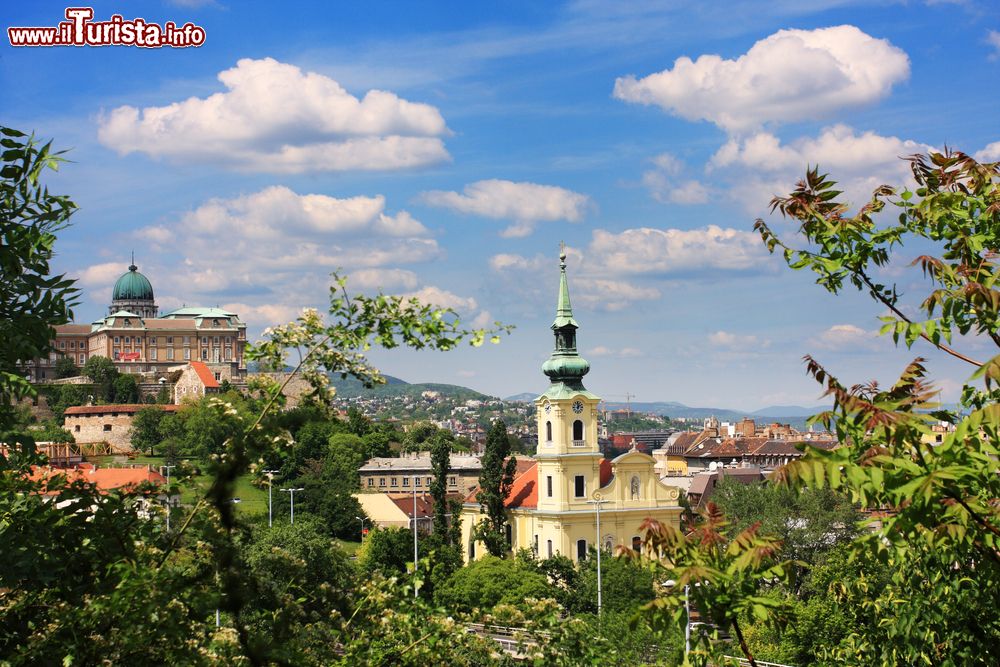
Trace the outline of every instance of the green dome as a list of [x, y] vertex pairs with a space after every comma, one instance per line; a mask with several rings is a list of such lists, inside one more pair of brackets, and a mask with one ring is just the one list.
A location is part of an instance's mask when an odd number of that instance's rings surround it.
[[128, 267], [129, 271], [121, 276], [116, 282], [113, 291], [113, 300], [154, 300], [153, 290], [150, 281], [142, 274], [137, 271], [137, 266], [133, 264]]

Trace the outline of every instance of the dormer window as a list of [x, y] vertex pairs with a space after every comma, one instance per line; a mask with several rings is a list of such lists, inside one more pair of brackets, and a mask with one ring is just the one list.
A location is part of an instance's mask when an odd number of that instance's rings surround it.
[[219, 327], [220, 325], [219, 319], [213, 319], [213, 327]]
[[125, 318], [124, 321], [124, 326], [129, 327], [131, 326], [131, 322], [130, 318]]

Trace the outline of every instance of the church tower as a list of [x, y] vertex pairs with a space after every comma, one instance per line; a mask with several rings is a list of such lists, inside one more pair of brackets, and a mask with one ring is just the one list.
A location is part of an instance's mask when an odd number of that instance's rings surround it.
[[591, 508], [587, 502], [600, 486], [600, 463], [603, 458], [599, 448], [597, 418], [600, 398], [586, 389], [582, 380], [589, 370], [589, 363], [578, 354], [576, 336], [578, 326], [573, 316], [566, 272], [566, 256], [564, 248], [560, 255], [560, 279], [555, 320], [551, 326], [555, 339], [554, 351], [542, 366], [542, 371], [550, 380], [550, 387], [535, 400], [538, 430], [538, 444], [535, 458], [538, 463], [538, 510], [558, 512]]

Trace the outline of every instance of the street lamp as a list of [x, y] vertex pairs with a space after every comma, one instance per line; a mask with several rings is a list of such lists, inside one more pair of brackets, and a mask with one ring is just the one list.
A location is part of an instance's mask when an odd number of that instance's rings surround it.
[[290, 493], [290, 524], [294, 525], [294, 493], [305, 490], [301, 487], [297, 488], [282, 488], [281, 491], [288, 492]]
[[601, 552], [602, 548], [601, 539], [600, 519], [601, 505], [609, 501], [605, 500], [599, 492], [593, 493], [593, 500], [587, 501], [588, 504], [596, 505], [597, 554], [597, 598], [598, 616], [600, 617], [602, 610], [602, 584], [601, 561]]
[[[691, 620], [689, 592], [689, 583], [684, 586], [685, 598], [686, 623], [685, 630], [685, 662], [687, 657], [690, 652], [690, 638]], [[664, 582], [666, 586], [671, 587], [675, 586], [677, 582], [673, 579], [669, 579]]]
[[367, 518], [359, 516], [354, 517], [361, 522], [361, 533], [362, 541], [363, 541], [365, 534], [365, 523], [366, 519]]
[[278, 472], [277, 470], [262, 470], [268, 476], [268, 521], [269, 529], [272, 525], [272, 491], [274, 474]]
[[413, 476], [412, 492], [413, 506], [413, 538], [414, 560], [414, 575], [415, 579], [414, 584], [414, 597], [418, 597], [418, 588], [416, 584], [416, 577], [418, 565], [418, 547], [417, 524], [417, 507], [416, 484], [417, 476]]
[[170, 528], [171, 498], [170, 493], [170, 470], [178, 466], [175, 465], [164, 465], [160, 468], [166, 470], [166, 476], [167, 494], [166, 529], [169, 534]]

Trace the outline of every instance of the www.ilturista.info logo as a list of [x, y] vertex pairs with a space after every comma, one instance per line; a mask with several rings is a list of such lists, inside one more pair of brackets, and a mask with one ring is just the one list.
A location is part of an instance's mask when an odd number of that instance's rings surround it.
[[163, 47], [180, 48], [201, 46], [206, 40], [206, 30], [189, 22], [179, 27], [172, 20], [160, 25], [139, 18], [125, 20], [122, 15], [112, 15], [108, 21], [92, 21], [94, 13], [91, 7], [70, 7], [65, 10], [66, 21], [61, 21], [56, 27], [7, 27], [10, 46], [19, 47], [87, 46], [134, 46], [146, 48], [158, 48]]

